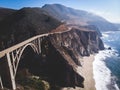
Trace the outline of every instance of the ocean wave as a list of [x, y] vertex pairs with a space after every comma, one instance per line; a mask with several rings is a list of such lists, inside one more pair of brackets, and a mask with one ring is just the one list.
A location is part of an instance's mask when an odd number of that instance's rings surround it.
[[117, 77], [113, 76], [112, 73], [108, 67], [106, 66], [105, 61], [108, 57], [117, 57], [117, 54], [115, 50], [105, 50], [101, 51], [97, 54], [95, 55], [95, 59], [93, 63], [93, 70], [94, 78], [96, 83], [95, 86], [97, 90], [119, 90], [119, 89], [116, 83]]

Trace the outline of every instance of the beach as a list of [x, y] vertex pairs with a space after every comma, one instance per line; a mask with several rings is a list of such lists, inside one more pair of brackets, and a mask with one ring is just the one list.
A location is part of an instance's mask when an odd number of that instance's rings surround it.
[[88, 57], [83, 57], [83, 63], [81, 71], [83, 72], [81, 72], [83, 77], [85, 78], [84, 84], [84, 88], [79, 89], [82, 90], [96, 90], [95, 87], [95, 82], [93, 76], [93, 67], [94, 55], [92, 55]]
[[95, 82], [93, 76], [93, 67], [94, 55], [91, 55], [87, 57], [86, 56], [80, 59], [81, 62], [82, 60], [82, 67], [78, 67], [78, 70], [77, 70], [80, 75], [84, 77], [85, 81], [84, 79], [84, 88], [77, 87], [75, 88], [64, 88], [60, 90], [96, 90], [95, 87]]

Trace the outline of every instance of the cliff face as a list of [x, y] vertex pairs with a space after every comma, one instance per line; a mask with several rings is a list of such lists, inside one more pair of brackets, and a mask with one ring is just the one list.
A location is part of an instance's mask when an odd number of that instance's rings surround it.
[[[84, 87], [83, 83], [84, 81], [84, 76], [80, 75], [77, 71], [78, 66], [82, 66], [81, 63], [80, 58], [83, 56], [89, 56], [90, 54], [98, 52], [98, 50], [100, 50], [104, 49], [104, 46], [101, 40], [95, 31], [88, 31], [76, 29], [75, 28], [71, 30], [58, 33], [49, 34], [48, 36], [43, 37], [41, 44], [41, 54], [37, 56], [33, 53], [35, 52], [30, 51], [30, 48], [26, 49], [26, 50], [23, 56], [24, 57], [20, 62], [19, 68], [24, 68], [28, 68], [30, 72], [34, 74], [34, 75], [41, 76], [50, 83], [51, 87], [51, 90], [55, 90], [57, 89], [52, 89], [56, 86], [61, 87], [73, 87], [77, 86], [80, 87]], [[26, 54], [27, 53], [28, 55], [27, 56], [25, 59]], [[29, 55], [28, 53], [32, 53], [30, 54]], [[18, 69], [18, 70], [19, 71], [21, 69]]]
[[[49, 81], [51, 86], [56, 87], [54, 86], [63, 87], [73, 87], [77, 86], [80, 87], [84, 87], [83, 83], [84, 81], [84, 76], [82, 76], [79, 74], [78, 74], [77, 70], [76, 70], [78, 66], [81, 66], [81, 63], [80, 58], [83, 56], [89, 56], [90, 54], [98, 52], [98, 50], [100, 50], [104, 49], [104, 46], [101, 40], [95, 31], [89, 31], [81, 30], [73, 28], [71, 30], [58, 33], [49, 34], [48, 36], [43, 37], [42, 41], [41, 42], [41, 54], [37, 56], [29, 47], [25, 50], [21, 59], [19, 63], [18, 72], [21, 69], [27, 68], [33, 75], [42, 76], [45, 80]], [[53, 90], [57, 90], [55, 89], [50, 89]]]
[[55, 46], [53, 42], [52, 44], [53, 40], [50, 40], [54, 37], [50, 35], [49, 37], [45, 37], [42, 42], [42, 48], [41, 59], [42, 65], [41, 63], [42, 69], [41, 67], [42, 71], [41, 69], [42, 72], [38, 74], [44, 74], [42, 75], [48, 77], [48, 81], [53, 85], [63, 87], [76, 87], [74, 86], [84, 87], [83, 83], [84, 79], [83, 76], [79, 75], [75, 70], [75, 67], [77, 67], [77, 65], [74, 67], [71, 65], [74, 64], [74, 60], [73, 60], [66, 55], [66, 57], [63, 56], [62, 52], [64, 53], [63, 49], [59, 49], [56, 47]]
[[50, 38], [52, 43], [55, 47], [63, 56], [63, 57], [67, 58], [68, 57], [72, 59], [73, 61], [74, 59], [75, 64], [80, 65], [79, 61], [78, 61], [81, 55], [82, 56], [89, 56], [90, 54], [97, 53], [99, 49], [100, 50], [103, 50], [104, 48], [103, 44], [97, 33], [94, 31], [84, 31], [77, 29], [73, 28], [75, 29], [71, 29], [73, 30], [67, 32], [54, 34], [50, 35]]
[[83, 76], [79, 75], [76, 69], [77, 69], [78, 66], [81, 66], [81, 63], [80, 58], [83, 56], [88, 56], [93, 53], [97, 53], [99, 49], [100, 50], [104, 49], [104, 46], [101, 40], [98, 36], [96, 32], [94, 31], [84, 31], [76, 29], [72, 29], [72, 30], [60, 33], [57, 33], [51, 34], [47, 37], [44, 37], [43, 42], [42, 40], [42, 45], [41, 62], [39, 63], [42, 63], [40, 67], [38, 68], [42, 69], [40, 73], [44, 75], [42, 76], [47, 76], [49, 81], [53, 84], [52, 85], [62, 86], [69, 87], [76, 87], [74, 86], [84, 87], [83, 83], [84, 79]]

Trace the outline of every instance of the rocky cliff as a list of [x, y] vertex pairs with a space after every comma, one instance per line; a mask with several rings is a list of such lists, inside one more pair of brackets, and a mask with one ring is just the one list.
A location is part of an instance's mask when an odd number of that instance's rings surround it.
[[67, 31], [63, 33], [58, 33], [52, 34], [50, 35], [50, 39], [52, 43], [59, 52], [65, 57], [65, 54], [67, 57], [67, 55], [71, 57], [71, 59], [73, 59], [77, 65], [80, 65], [77, 60], [79, 60], [80, 56], [89, 56], [91, 54], [96, 53], [100, 50], [103, 50], [104, 48], [104, 46], [96, 31], [88, 30], [90, 31], [77, 29], [75, 28], [73, 28], [69, 31]]
[[95, 31], [89, 31], [81, 30], [73, 28], [73, 29], [61, 33], [57, 33], [51, 34], [47, 37], [44, 37], [43, 41], [42, 42], [42, 46], [41, 59], [40, 63], [41, 63], [39, 66], [40, 70], [38, 71], [41, 71], [36, 73], [42, 74], [48, 78], [47, 80], [53, 85], [61, 87], [73, 87], [77, 86], [80, 87], [84, 87], [83, 83], [84, 81], [84, 76], [79, 75], [76, 69], [77, 69], [78, 66], [82, 66], [81, 63], [80, 58], [83, 56], [88, 56], [91, 54], [96, 53], [100, 50], [103, 50], [104, 48], [104, 46], [101, 40]]
[[[91, 54], [96, 53], [100, 50], [104, 50], [104, 46], [101, 40], [95, 31], [82, 30], [74, 28], [70, 29], [70, 30], [57, 33], [55, 32], [46, 36], [42, 38], [41, 45], [41, 54], [39, 55], [35, 54], [33, 50], [30, 47], [26, 48], [21, 59], [19, 63], [18, 72], [19, 72], [24, 69], [29, 69], [26, 71], [29, 71], [32, 75], [36, 75], [40, 77], [42, 79], [49, 82], [51, 87], [51, 89], [49, 90], [60, 90], [55, 88], [56, 87], [76, 87], [74, 86], [82, 87], [83, 89], [84, 85], [83, 83], [84, 81], [84, 76], [80, 75], [77, 71], [78, 66], [82, 66], [81, 61], [80, 61], [83, 56], [88, 56]], [[19, 77], [15, 79], [18, 80], [19, 80]], [[17, 81], [19, 83], [20, 85], [20, 81]]]

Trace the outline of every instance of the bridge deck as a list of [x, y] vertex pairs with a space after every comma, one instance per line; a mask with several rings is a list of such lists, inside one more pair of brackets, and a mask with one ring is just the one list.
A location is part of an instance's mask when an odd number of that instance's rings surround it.
[[43, 35], [38, 35], [31, 38], [22, 42], [11, 47], [0, 52], [0, 58], [4, 56], [5, 56], [5, 54], [13, 51], [26, 44], [36, 39], [44, 36], [48, 36], [50, 34], [41, 34]]
[[31, 38], [20, 43], [13, 46], [2, 51], [0, 51], [0, 58], [4, 57], [5, 55], [6, 54], [11, 52], [19, 48], [20, 47], [21, 47], [30, 42], [38, 38], [50, 35], [51, 34], [59, 33], [63, 33], [68, 31], [72, 28], [69, 28], [68, 30], [60, 32], [49, 33], [45, 34], [38, 35]]

